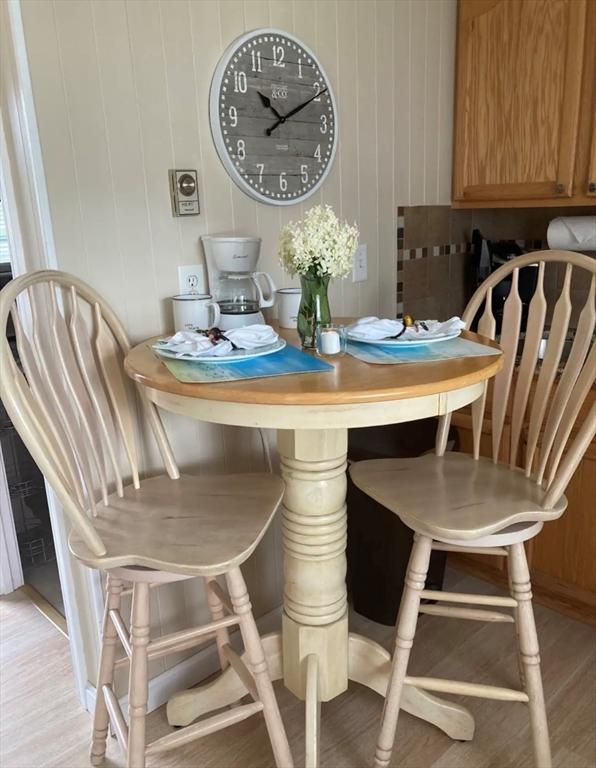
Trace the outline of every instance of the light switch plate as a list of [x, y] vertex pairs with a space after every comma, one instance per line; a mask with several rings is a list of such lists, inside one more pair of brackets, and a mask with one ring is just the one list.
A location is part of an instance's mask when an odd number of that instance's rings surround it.
[[363, 282], [367, 280], [367, 244], [360, 244], [356, 250], [354, 257], [352, 277], [352, 283]]
[[173, 216], [179, 216], [198, 215], [200, 211], [198, 192], [198, 176], [196, 170], [179, 170], [173, 169], [169, 171], [170, 192]]

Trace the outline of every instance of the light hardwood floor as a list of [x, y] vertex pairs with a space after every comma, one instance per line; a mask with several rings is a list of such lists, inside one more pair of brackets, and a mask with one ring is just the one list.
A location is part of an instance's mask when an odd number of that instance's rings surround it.
[[[0, 765], [4, 768], [87, 768], [91, 719], [75, 699], [66, 639], [22, 596], [18, 594], [0, 599]], [[558, 768], [596, 768], [596, 629], [535, 605], [542, 654], [545, 691], [551, 731], [554, 765]], [[407, 768], [531, 768], [533, 760], [526, 706], [468, 698], [465, 702], [476, 718], [476, 738], [470, 743], [455, 743], [431, 726], [404, 714], [400, 719], [392, 766]], [[464, 679], [516, 687], [512, 625], [482, 624], [422, 616], [411, 660], [411, 673]], [[381, 709], [381, 698], [369, 690], [351, 683], [348, 692], [322, 707], [322, 768], [362, 768], [371, 764]], [[148, 759], [149, 768], [268, 768], [274, 764], [262, 718], [253, 718], [183, 748]], [[303, 764], [303, 705], [276, 683], [276, 689], [297, 766]], [[393, 630], [353, 616], [352, 627], [390, 648]], [[491, 586], [451, 570], [448, 574], [449, 588], [464, 592], [495, 592]], [[147, 729], [152, 738], [169, 732], [163, 707], [149, 716]], [[122, 768], [124, 764], [114, 739], [109, 740], [106, 768]]]

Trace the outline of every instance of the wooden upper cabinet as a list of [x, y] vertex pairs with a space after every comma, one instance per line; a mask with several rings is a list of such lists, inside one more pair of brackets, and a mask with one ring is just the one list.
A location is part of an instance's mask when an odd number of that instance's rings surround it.
[[[594, 58], [587, 62], [587, 0], [459, 0], [453, 183], [453, 196], [455, 204], [547, 205], [588, 202], [588, 179], [589, 149], [579, 146], [581, 117], [584, 142], [591, 143], [593, 120], [584, 131], [585, 109], [593, 113]], [[583, 162], [584, 189], [577, 189], [579, 159]]]

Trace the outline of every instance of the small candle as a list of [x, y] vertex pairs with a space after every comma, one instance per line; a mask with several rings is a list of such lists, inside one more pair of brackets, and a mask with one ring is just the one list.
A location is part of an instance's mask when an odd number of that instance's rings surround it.
[[327, 330], [322, 329], [321, 336], [321, 352], [327, 355], [338, 354], [341, 350], [339, 333], [336, 331], [331, 329]]

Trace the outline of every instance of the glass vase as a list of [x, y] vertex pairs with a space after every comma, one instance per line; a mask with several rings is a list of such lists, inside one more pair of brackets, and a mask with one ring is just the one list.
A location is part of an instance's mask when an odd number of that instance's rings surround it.
[[319, 276], [306, 274], [300, 276], [302, 293], [297, 322], [297, 327], [303, 350], [316, 350], [316, 331], [317, 323], [330, 323], [331, 319], [328, 296], [329, 275]]

